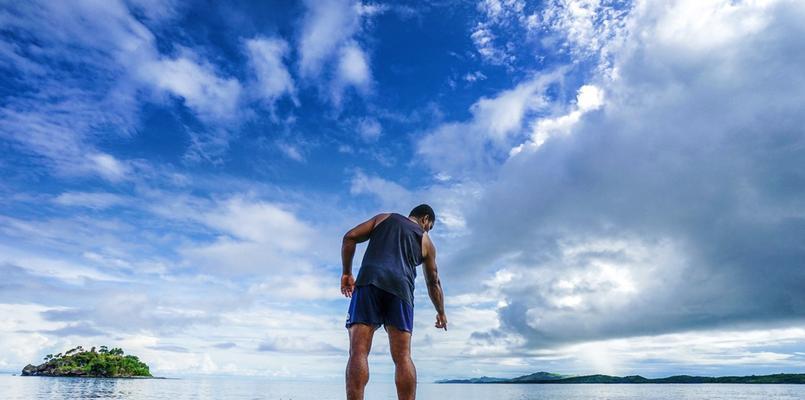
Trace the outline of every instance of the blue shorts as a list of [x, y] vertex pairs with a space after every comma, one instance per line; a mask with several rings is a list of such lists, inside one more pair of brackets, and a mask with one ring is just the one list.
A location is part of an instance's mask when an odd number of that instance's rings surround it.
[[371, 325], [376, 330], [383, 324], [387, 330], [389, 324], [403, 331], [412, 332], [413, 326], [413, 306], [391, 293], [370, 284], [356, 287], [352, 294], [345, 327], [349, 328], [352, 324], [359, 323]]

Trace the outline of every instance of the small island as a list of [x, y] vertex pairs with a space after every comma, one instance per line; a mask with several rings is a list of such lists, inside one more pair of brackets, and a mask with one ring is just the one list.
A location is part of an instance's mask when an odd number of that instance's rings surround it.
[[637, 375], [621, 377], [617, 376], [601, 375], [572, 376], [543, 372], [538, 372], [533, 374], [512, 378], [494, 378], [485, 376], [480, 378], [443, 380], [434, 382], [448, 384], [454, 383], [487, 384], [611, 384], [691, 384], [711, 383], [750, 384], [805, 384], [805, 374], [783, 374], [740, 376], [708, 377], [681, 375], [655, 379], [647, 378]]
[[147, 365], [139, 360], [137, 356], [124, 354], [123, 350], [119, 348], [108, 349], [107, 346], [101, 346], [98, 350], [94, 347], [87, 351], [81, 345], [65, 352], [54, 355], [49, 354], [44, 357], [45, 363], [37, 366], [31, 364], [24, 366], [21, 376], [81, 377], [116, 378], [153, 378]]

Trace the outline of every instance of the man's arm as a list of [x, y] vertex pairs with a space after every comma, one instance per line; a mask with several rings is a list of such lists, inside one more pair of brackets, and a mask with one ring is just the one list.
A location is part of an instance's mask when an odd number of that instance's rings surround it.
[[447, 320], [444, 308], [444, 297], [438, 273], [436, 261], [436, 249], [426, 232], [423, 236], [423, 252], [424, 260], [423, 260], [425, 276], [429, 296], [437, 312], [435, 327], [447, 330]]
[[342, 243], [342, 267], [341, 292], [347, 297], [351, 297], [354, 287], [355, 280], [352, 274], [352, 263], [357, 243], [362, 243], [369, 239], [370, 234], [376, 225], [390, 214], [379, 214], [374, 217], [360, 224], [353, 228], [344, 235]]

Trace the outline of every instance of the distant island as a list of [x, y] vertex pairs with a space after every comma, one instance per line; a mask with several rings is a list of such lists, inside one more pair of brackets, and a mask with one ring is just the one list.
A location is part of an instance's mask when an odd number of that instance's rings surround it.
[[22, 370], [22, 376], [84, 377], [123, 378], [153, 378], [147, 365], [139, 360], [137, 356], [124, 354], [123, 350], [119, 348], [108, 349], [107, 346], [101, 346], [97, 351], [94, 346], [87, 352], [81, 345], [65, 352], [54, 355], [50, 354], [44, 357], [45, 363], [37, 366], [28, 363]]
[[503, 378], [485, 377], [466, 379], [438, 380], [434, 383], [448, 384], [457, 383], [486, 384], [617, 384], [680, 384], [722, 383], [745, 384], [805, 384], [805, 374], [784, 374], [716, 377], [706, 377], [683, 375], [651, 379], [636, 375], [623, 377], [603, 375], [599, 374], [595, 375], [577, 376], [563, 375], [545, 372], [538, 372], [533, 374], [512, 378]]

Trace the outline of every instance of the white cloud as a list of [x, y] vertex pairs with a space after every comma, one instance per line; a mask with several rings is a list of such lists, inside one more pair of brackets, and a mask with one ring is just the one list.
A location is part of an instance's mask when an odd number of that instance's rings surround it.
[[251, 39], [246, 42], [250, 64], [256, 75], [257, 79], [258, 92], [269, 104], [273, 104], [277, 99], [284, 95], [296, 96], [294, 82], [283, 61], [288, 55], [289, 50], [287, 42], [279, 38], [265, 38], [259, 37]]
[[277, 147], [281, 150], [284, 155], [293, 160], [299, 162], [304, 162], [305, 160], [304, 156], [303, 156], [298, 147], [287, 143], [282, 142], [278, 142]]
[[679, 47], [688, 52], [704, 52], [712, 50], [718, 50], [727, 44], [732, 43], [744, 37], [756, 34], [766, 29], [771, 21], [770, 12], [777, 3], [774, 1], [759, 1], [755, 0], [742, 3], [731, 3], [718, 1], [700, 2], [680, 2], [673, 7], [676, 13], [661, 16], [655, 29], [656, 38], [659, 42], [671, 47]]
[[[554, 348], [563, 343], [666, 334], [671, 332], [792, 325], [801, 321], [798, 280], [802, 274], [796, 260], [804, 258], [801, 249], [782, 244], [794, 233], [805, 204], [790, 199], [802, 197], [802, 177], [795, 173], [803, 156], [801, 107], [805, 83], [800, 77], [801, 60], [790, 55], [803, 53], [803, 26], [797, 22], [805, 10], [799, 2], [700, 2], [691, 0], [669, 3], [637, 2], [616, 35], [595, 24], [568, 21], [569, 44], [594, 36], [599, 39], [591, 50], [580, 46], [579, 57], [589, 51], [610, 55], [601, 61], [590, 82], [578, 91], [575, 105], [557, 116], [533, 116], [530, 142], [538, 151], [522, 152], [504, 162], [485, 186], [481, 201], [464, 215], [469, 233], [447, 263], [461, 267], [467, 277], [468, 267], [483, 275], [504, 268], [518, 277], [500, 287], [507, 302], [499, 309], [502, 332], [488, 332], [490, 341], [511, 336], [525, 339], [524, 348]], [[612, 11], [596, 6], [592, 17], [584, 10], [567, 10], [583, 20], [606, 21]], [[754, 352], [745, 359], [782, 361], [779, 355]], [[627, 242], [622, 246], [599, 246], [594, 243], [613, 238]], [[578, 244], [583, 252], [566, 251], [569, 242]], [[768, 184], [782, 176], [789, 177], [784, 185]], [[708, 27], [713, 27], [712, 37], [705, 38]]]
[[319, 354], [329, 352], [341, 353], [343, 351], [333, 346], [323, 342], [317, 342], [313, 341], [308, 337], [301, 337], [295, 335], [290, 337], [273, 337], [265, 339], [258, 347], [257, 351], [280, 352], [290, 352], [296, 354], [314, 352]]
[[575, 124], [577, 124], [585, 113], [596, 110], [602, 107], [604, 103], [604, 94], [602, 90], [593, 85], [584, 85], [578, 91], [575, 104], [569, 113], [556, 117], [549, 117], [538, 119], [532, 123], [532, 131], [529, 140], [512, 148], [510, 152], [512, 156], [518, 154], [525, 149], [534, 150], [540, 147], [551, 137], [555, 135], [566, 135], [570, 133]]
[[380, 201], [381, 206], [389, 210], [403, 210], [412, 208], [411, 204], [414, 202], [414, 196], [408, 189], [394, 182], [378, 177], [369, 176], [359, 170], [351, 179], [350, 190], [350, 194], [371, 194], [377, 196]]
[[[799, 328], [780, 328], [776, 329], [710, 331], [702, 332], [686, 332], [662, 335], [633, 337], [626, 339], [614, 339], [567, 346], [557, 349], [558, 353], [570, 358], [572, 367], [587, 373], [597, 372], [623, 375], [632, 373], [639, 368], [644, 376], [661, 376], [668, 373], [655, 369], [666, 368], [670, 365], [678, 365], [691, 372], [701, 374], [703, 370], [711, 370], [732, 366], [742, 366], [750, 369], [771, 366], [777, 370], [794, 368], [801, 363], [790, 354], [762, 350], [766, 348], [802, 342], [805, 332]], [[654, 360], [654, 366], [640, 363], [646, 359]]]
[[540, 27], [560, 38], [562, 44], [568, 49], [575, 60], [580, 61], [591, 57], [600, 63], [600, 68], [604, 70], [610, 67], [611, 46], [623, 38], [625, 31], [625, 26], [631, 7], [631, 3], [603, 0], [550, 0], [543, 9]]
[[342, 298], [336, 277], [324, 275], [320, 273], [300, 272], [298, 273], [290, 272], [284, 275], [272, 276], [267, 279], [263, 280], [249, 288], [250, 294], [261, 295], [282, 301], [301, 300], [307, 301], [326, 300], [336, 300]]
[[517, 42], [513, 34], [518, 27], [528, 24], [528, 18], [525, 13], [526, 2], [519, 0], [479, 0], [476, 7], [482, 17], [473, 28], [470, 36], [483, 60], [491, 64], [508, 66], [517, 60], [514, 53], [516, 48], [523, 45]]
[[313, 230], [302, 222], [292, 213], [275, 204], [257, 201], [251, 201], [238, 196], [219, 204], [219, 208], [202, 216], [202, 221], [210, 226], [221, 230], [241, 240], [264, 243], [281, 250], [300, 250], [307, 247]]
[[436, 212], [437, 224], [431, 234], [438, 239], [456, 239], [466, 234], [466, 224], [464, 213], [479, 198], [481, 190], [481, 185], [473, 183], [452, 182], [423, 187], [406, 187], [396, 182], [377, 176], [371, 176], [361, 171], [357, 171], [350, 182], [350, 193], [354, 195], [364, 194], [373, 196], [378, 200], [379, 206], [376, 212], [398, 212], [404, 214], [418, 204], [426, 203], [432, 206]]
[[237, 79], [219, 77], [210, 65], [201, 64], [191, 59], [192, 53], [173, 59], [164, 58], [152, 61], [141, 66], [139, 71], [141, 79], [180, 98], [203, 119], [214, 121], [235, 119], [238, 114], [238, 107], [240, 95], [242, 88]]
[[[131, 13], [123, 1], [74, 2], [67, 4], [44, 2], [20, 4], [12, 13], [9, 9], [0, 10], [0, 16], [16, 34], [6, 39], [28, 38], [36, 43], [34, 52], [28, 51], [29, 47], [13, 43], [0, 46], [10, 51], [0, 52], [5, 62], [21, 66], [15, 70], [14, 80], [26, 86], [28, 95], [10, 96], [0, 112], [3, 122], [0, 134], [18, 145], [22, 151], [35, 154], [58, 174], [66, 176], [96, 174], [113, 181], [122, 180], [128, 161], [114, 159], [96, 149], [95, 144], [100, 137], [111, 134], [124, 137], [136, 132], [142, 89], [154, 89], [156, 93], [167, 93], [181, 98], [206, 123], [234, 122], [241, 85], [235, 78], [221, 77], [214, 68], [188, 49], [176, 58], [159, 54], [153, 33]], [[147, 8], [140, 1], [131, 6], [143, 12], [151, 20], [167, 18], [173, 6]], [[30, 68], [31, 61], [41, 67]]]
[[576, 103], [580, 111], [585, 111], [595, 110], [601, 107], [604, 102], [604, 92], [594, 85], [583, 85], [578, 91]]
[[340, 81], [354, 86], [362, 90], [366, 90], [367, 86], [371, 80], [371, 74], [366, 55], [360, 47], [355, 43], [350, 43], [342, 48], [338, 68], [338, 74]]
[[322, 240], [317, 230], [280, 204], [250, 199], [242, 196], [236, 196], [220, 202], [200, 215], [189, 217], [216, 230], [217, 236], [210, 242], [197, 242], [183, 247], [180, 252], [191, 264], [214, 275], [230, 276], [249, 276], [258, 275], [270, 270], [276, 279], [290, 279], [295, 275], [312, 272], [319, 260], [318, 249], [314, 248], [317, 240]]
[[481, 97], [470, 109], [474, 118], [473, 122], [481, 132], [488, 136], [493, 142], [500, 143], [505, 141], [509, 136], [520, 128], [524, 117], [527, 112], [536, 110], [546, 105], [546, 101], [541, 96], [541, 91], [545, 89], [546, 83], [544, 79], [536, 79], [519, 85], [513, 89], [499, 93], [493, 98]]
[[128, 203], [128, 199], [112, 193], [92, 192], [63, 192], [52, 200], [59, 205], [75, 207], [85, 207], [95, 209], [103, 209]]
[[70, 348], [58, 349], [61, 340], [55, 340], [43, 334], [36, 332], [24, 334], [15, 333], [18, 331], [58, 328], [58, 324], [53, 323], [43, 320], [40, 316], [41, 312], [51, 308], [37, 304], [3, 303], [0, 308], [0, 344], [7, 349], [4, 355], [0, 357], [0, 368], [7, 370], [20, 370], [25, 364], [38, 362], [47, 353], [42, 350], [52, 349], [52, 355]]
[[[0, 275], [4, 276], [5, 290], [0, 291], [0, 302], [32, 302], [42, 307], [31, 310], [30, 320], [42, 320], [11, 325], [0, 316], [0, 343], [11, 345], [26, 343], [33, 347], [24, 354], [9, 352], [0, 358], [0, 368], [14, 369], [40, 358], [50, 350], [63, 351], [83, 336], [100, 333], [113, 346], [119, 346], [146, 361], [157, 375], [185, 374], [187, 368], [204, 369], [209, 373], [267, 375], [288, 363], [287, 374], [320, 379], [332, 368], [332, 362], [320, 362], [320, 357], [346, 347], [346, 332], [343, 328], [344, 299], [338, 290], [338, 273], [330, 269], [333, 263], [331, 250], [339, 245], [342, 226], [328, 219], [342, 220], [342, 213], [325, 212], [318, 202], [305, 195], [310, 204], [316, 204], [319, 211], [295, 203], [303, 195], [281, 192], [282, 203], [265, 200], [253, 194], [233, 194], [216, 201], [179, 192], [163, 192], [144, 186], [120, 198], [104, 193], [65, 192], [51, 201], [77, 209], [48, 208], [71, 213], [66, 218], [19, 220], [0, 216], [0, 232], [5, 244], [0, 251]], [[266, 364], [266, 354], [254, 352], [270, 331], [272, 337], [293, 337], [302, 329], [312, 329], [308, 337], [312, 343], [332, 343], [332, 347], [303, 350], [285, 347]], [[98, 214], [84, 206], [111, 207], [120, 207], [101, 221], [82, 216]], [[318, 226], [302, 219], [296, 210], [307, 210], [305, 217], [318, 216]], [[241, 183], [216, 181], [216, 188], [223, 191]], [[235, 343], [234, 347], [219, 350], [211, 344], [223, 342]], [[266, 188], [251, 182], [247, 189], [259, 193]], [[319, 359], [319, 366], [311, 369], [306, 363]], [[135, 216], [124, 221], [116, 218], [123, 214]]]
[[89, 156], [94, 168], [100, 175], [109, 180], [116, 181], [123, 179], [127, 171], [127, 167], [111, 155], [103, 153], [98, 153]]
[[88, 279], [103, 281], [125, 281], [125, 279], [92, 267], [69, 261], [65, 257], [49, 256], [38, 254], [33, 254], [26, 251], [3, 245], [0, 245], [0, 264], [7, 264], [16, 266], [25, 270], [29, 273], [37, 276], [55, 278], [68, 283], [79, 284]]
[[302, 29], [302, 35], [299, 43], [300, 61], [300, 71], [303, 76], [317, 76], [321, 71], [323, 64], [336, 54], [341, 45], [353, 35], [359, 28], [358, 10], [351, 1], [341, 0], [328, 0], [324, 1], [312, 1], [307, 4], [308, 9]]
[[487, 79], [486, 75], [484, 74], [480, 71], [476, 71], [474, 72], [468, 73], [463, 76], [463, 79], [468, 82], [473, 82]]
[[372, 118], [364, 118], [359, 121], [357, 128], [359, 134], [362, 139], [367, 142], [373, 142], [377, 140], [380, 136], [382, 132], [382, 128], [380, 124], [376, 119]]
[[[512, 139], [521, 135], [523, 122], [530, 116], [539, 111], [548, 104], [542, 95], [548, 86], [558, 80], [563, 69], [538, 76], [524, 82], [509, 90], [502, 91], [490, 98], [482, 97], [471, 106], [472, 119], [462, 122], [448, 122], [435, 127], [417, 142], [417, 153], [435, 173], [458, 177], [484, 175], [496, 167], [499, 158], [509, 150]], [[459, 147], [463, 151], [454, 151]]]
[[495, 47], [494, 43], [495, 37], [490, 28], [480, 22], [474, 29], [471, 35], [471, 37], [480, 55], [486, 60], [494, 64], [502, 64], [512, 59], [503, 51]]
[[525, 6], [525, 2], [521, 0], [483, 0], [478, 2], [478, 8], [486, 14], [491, 19], [496, 20], [509, 17], [511, 13], [515, 13], [522, 12]]
[[299, 43], [300, 62], [299, 67], [301, 76], [326, 89], [331, 101], [337, 105], [341, 103], [344, 91], [351, 87], [364, 94], [368, 93], [372, 81], [369, 57], [356, 39], [360, 33], [362, 20], [370, 18], [383, 10], [365, 6], [351, 0], [307, 1], [307, 12], [302, 25]]

